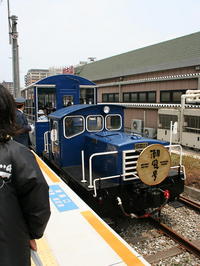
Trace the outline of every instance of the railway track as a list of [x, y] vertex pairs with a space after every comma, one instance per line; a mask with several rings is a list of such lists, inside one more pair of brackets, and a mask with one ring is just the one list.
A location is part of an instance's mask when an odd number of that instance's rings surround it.
[[197, 211], [200, 212], [200, 203], [196, 201], [195, 201], [183, 196], [180, 196], [179, 199], [180, 202]]
[[[159, 231], [166, 235], [172, 239], [176, 242], [184, 249], [198, 257], [200, 260], [200, 243], [195, 243], [185, 238], [181, 235], [179, 234], [171, 228], [165, 224], [162, 223], [157, 219], [151, 217], [150, 219], [149, 217], [150, 222], [159, 229]], [[145, 258], [148, 260], [148, 257]]]
[[[170, 227], [163, 223], [158, 219], [156, 218], [150, 217], [149, 219], [150, 221], [160, 232], [174, 240], [178, 245], [173, 248], [174, 249], [167, 250], [155, 255], [146, 256], [145, 259], [151, 263], [158, 259], [162, 260], [166, 257], [173, 256], [182, 252], [183, 252], [183, 249], [188, 251], [196, 256], [200, 259], [200, 242], [198, 241], [191, 241], [175, 231]], [[180, 196], [179, 201], [183, 204], [192, 209], [198, 212], [200, 212], [200, 203], [198, 202], [183, 196]]]
[[181, 196], [180, 200], [181, 202], [180, 206], [172, 205], [167, 205], [163, 209], [161, 216], [161, 220], [151, 218], [149, 219], [130, 219], [120, 225], [119, 223], [118, 233], [149, 262], [153, 266], [161, 265], [165, 266], [174, 265], [200, 265], [200, 226], [199, 228], [200, 220], [199, 212], [200, 208], [200, 203]]

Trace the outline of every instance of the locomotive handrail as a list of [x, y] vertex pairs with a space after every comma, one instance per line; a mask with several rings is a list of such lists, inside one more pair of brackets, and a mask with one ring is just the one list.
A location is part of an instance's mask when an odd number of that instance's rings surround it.
[[49, 152], [49, 148], [48, 135], [49, 131], [46, 131], [44, 134], [44, 152], [50, 153]]
[[[94, 192], [93, 196], [96, 197], [97, 195], [96, 182], [101, 180], [98, 179], [100, 178], [97, 178], [93, 180], [94, 186]], [[102, 177], [99, 179], [104, 180], [105, 180], [117, 178], [121, 176], [122, 175], [114, 175], [116, 176]]]
[[82, 180], [81, 181], [82, 183], [86, 183], [87, 181], [85, 178], [85, 170], [84, 157], [84, 150], [81, 151], [82, 166]]
[[172, 148], [176, 148], [176, 147], [180, 148], [180, 165], [182, 165], [182, 160], [183, 150], [181, 145], [179, 144], [175, 144], [171, 145], [168, 145], [164, 147], [169, 148], [170, 156], [171, 154], [171, 152]]
[[[122, 174], [111, 176], [97, 178], [93, 180], [92, 173], [92, 159], [97, 156], [112, 154], [116, 154], [119, 152], [117, 151], [109, 151], [111, 152], [106, 152], [96, 153], [92, 154], [89, 159], [89, 184], [88, 188], [94, 188], [94, 197], [97, 197], [97, 190], [96, 183], [100, 181], [101, 180], [105, 180], [117, 178], [122, 176], [124, 181], [127, 181], [137, 179], [139, 178], [136, 171], [125, 173], [126, 167], [124, 169]], [[177, 148], [177, 146], [180, 150], [180, 162], [178, 166], [172, 166], [169, 168], [177, 168], [181, 167], [183, 169], [184, 175], [184, 179], [186, 178], [185, 169], [184, 165], [182, 165], [182, 146], [178, 144], [174, 144], [176, 145], [168, 145], [164, 147], [171, 149], [170, 150], [170, 154], [172, 148]], [[129, 158], [130, 160], [130, 157], [136, 159], [140, 156], [138, 155], [134, 155], [136, 156], [130, 156]], [[135, 150], [127, 150], [126, 153], [131, 153], [135, 152]], [[83, 178], [81, 182], [86, 182], [84, 174], [83, 174]], [[131, 178], [126, 178], [127, 174], [128, 176], [133, 175], [133, 177]], [[84, 168], [82, 168], [83, 173], [84, 171]], [[131, 167], [135, 169], [137, 167]], [[124, 155], [125, 157], [125, 152]]]
[[88, 188], [92, 188], [94, 187], [92, 183], [93, 183], [92, 176], [92, 161], [93, 157], [104, 155], [115, 154], [119, 152], [117, 151], [108, 151], [110, 152], [106, 152], [96, 153], [92, 154], [89, 159], [89, 184]]
[[171, 145], [168, 145], [164, 147], [169, 148], [170, 154], [171, 156], [172, 148], [179, 148], [180, 150], [180, 156], [179, 165], [175, 166], [171, 166], [170, 168], [177, 168], [181, 167], [183, 169], [184, 177], [184, 181], [186, 178], [186, 174], [185, 167], [182, 163], [183, 149], [181, 145], [179, 144], [175, 144]]

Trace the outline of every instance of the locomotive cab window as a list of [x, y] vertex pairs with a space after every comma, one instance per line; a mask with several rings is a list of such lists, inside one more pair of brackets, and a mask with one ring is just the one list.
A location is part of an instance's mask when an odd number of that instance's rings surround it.
[[96, 89], [94, 88], [90, 88], [90, 86], [87, 87], [87, 85], [83, 87], [80, 86], [80, 103], [83, 104], [92, 104], [96, 103], [96, 99], [95, 101], [96, 95]]
[[112, 130], [117, 130], [121, 129], [122, 125], [122, 120], [120, 115], [107, 115], [106, 118], [106, 129], [111, 131]]
[[92, 115], [94, 116], [88, 116], [87, 119], [87, 130], [91, 132], [95, 132], [100, 131], [103, 129], [103, 117], [101, 116], [96, 116]]
[[71, 138], [80, 134], [84, 131], [84, 118], [81, 116], [68, 116], [64, 118], [64, 136], [67, 138]]
[[36, 105], [38, 108], [37, 113], [39, 110], [43, 110], [46, 115], [50, 114], [50, 113], [55, 111], [56, 103], [56, 96], [55, 87], [51, 87], [51, 85], [48, 86], [50, 87], [41, 87], [38, 85], [39, 87], [35, 88], [37, 89], [37, 93], [38, 97]]
[[63, 98], [63, 107], [71, 106], [74, 102], [74, 98], [73, 95], [64, 95]]

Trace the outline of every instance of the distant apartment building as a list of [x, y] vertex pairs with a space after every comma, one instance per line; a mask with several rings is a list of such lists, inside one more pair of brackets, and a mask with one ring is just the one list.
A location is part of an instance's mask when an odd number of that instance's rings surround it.
[[49, 76], [60, 74], [63, 74], [63, 67], [55, 68], [57, 67], [50, 67], [49, 70]]
[[39, 80], [45, 78], [49, 76], [49, 70], [47, 69], [30, 69], [25, 76], [25, 86], [27, 86], [33, 83], [34, 83]]
[[25, 76], [25, 86], [27, 86], [49, 76], [55, 75], [58, 74], [62, 74], [63, 72], [63, 67], [58, 68], [52, 67], [48, 69], [32, 69], [28, 70], [27, 74]]
[[5, 88], [7, 88], [12, 95], [14, 95], [14, 89], [13, 82], [9, 82], [3, 81], [2, 84]]

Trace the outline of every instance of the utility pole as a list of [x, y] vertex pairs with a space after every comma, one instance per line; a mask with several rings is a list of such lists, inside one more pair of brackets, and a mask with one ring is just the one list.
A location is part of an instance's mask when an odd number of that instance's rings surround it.
[[20, 87], [19, 68], [19, 62], [18, 43], [18, 39], [17, 24], [17, 20], [18, 20], [17, 16], [10, 16], [10, 13], [9, 0], [7, 0], [8, 12], [8, 16], [9, 34], [9, 43], [11, 44], [12, 48], [12, 58], [13, 76], [14, 95], [16, 97], [17, 97], [21, 96]]

